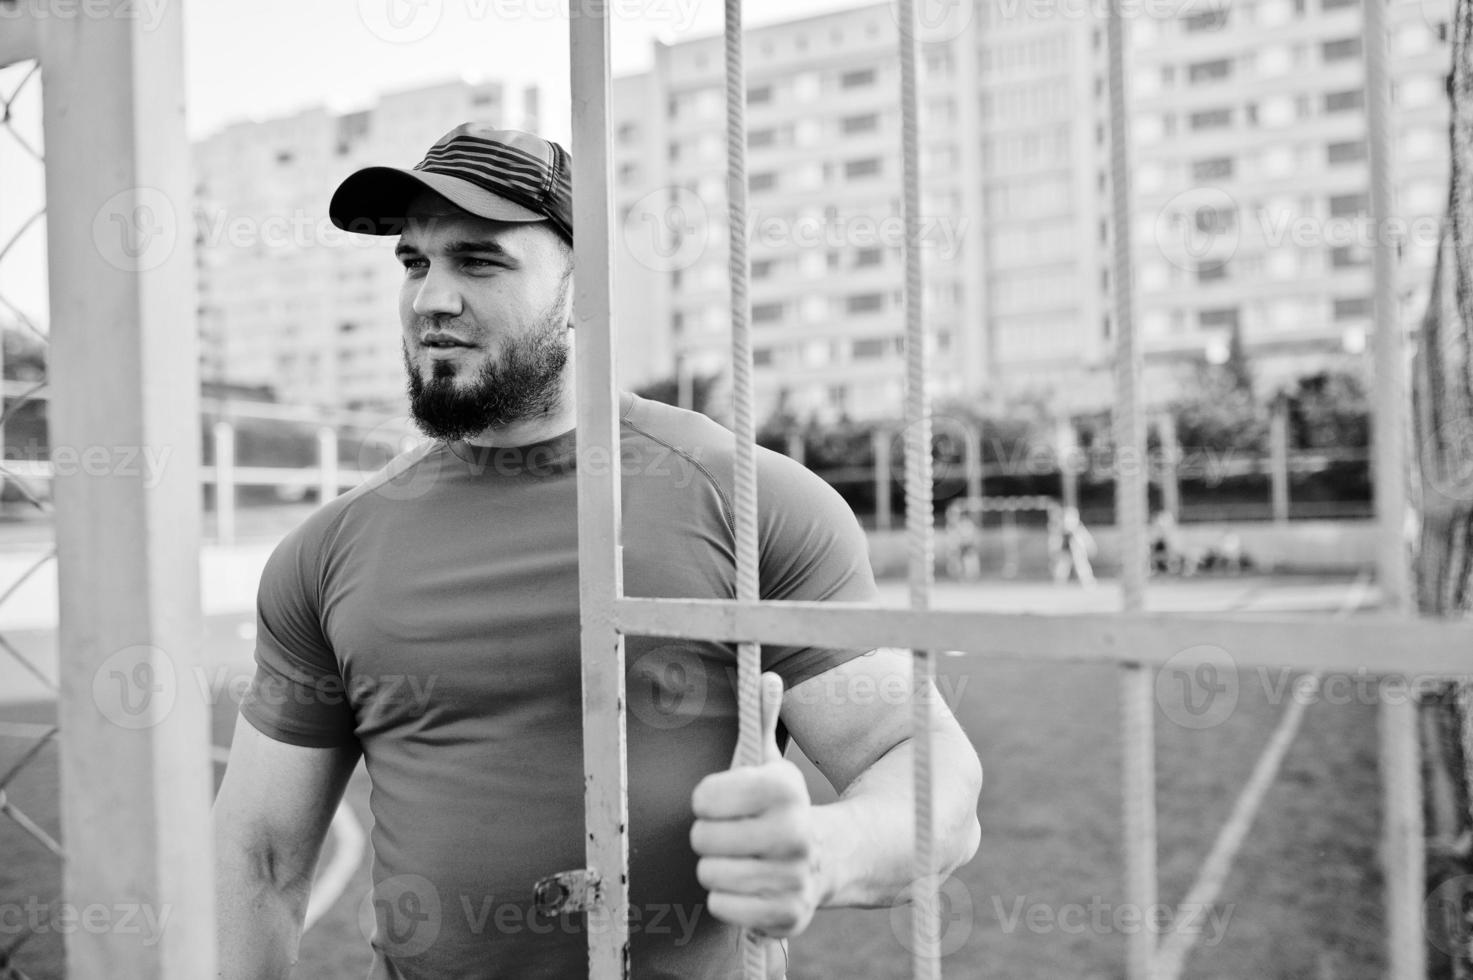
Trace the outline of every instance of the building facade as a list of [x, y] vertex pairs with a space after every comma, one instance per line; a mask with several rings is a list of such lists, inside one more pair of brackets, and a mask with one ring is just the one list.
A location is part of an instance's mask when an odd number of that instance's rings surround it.
[[[1400, 323], [1412, 332], [1424, 306], [1446, 193], [1450, 0], [1391, 0], [1394, 213], [1390, 228], [1371, 228], [1361, 5], [1355, 0], [1197, 0], [1184, 6], [1140, 3], [1125, 20], [1137, 325], [1147, 360], [1146, 399], [1163, 403], [1189, 383], [1195, 366], [1223, 359], [1238, 342], [1264, 395], [1308, 372], [1364, 364], [1372, 325], [1370, 249], [1379, 234], [1399, 243]], [[921, 243], [936, 398], [1041, 395], [1063, 412], [1104, 408], [1112, 390], [1108, 102], [1103, 24], [1094, 5], [1018, 0], [951, 8], [920, 30]], [[749, 299], [759, 420], [775, 410], [821, 420], [902, 414], [904, 377], [899, 86], [894, 6], [884, 2], [746, 31]], [[380, 241], [273, 243], [263, 219], [285, 214], [325, 221], [325, 203], [340, 176], [368, 162], [411, 161], [440, 134], [468, 117], [536, 127], [535, 91], [514, 106], [501, 86], [456, 83], [387, 96], [369, 111], [336, 117], [323, 110], [228, 129], [197, 148], [202, 235], [202, 315], [207, 378], [276, 385], [284, 399], [353, 406], [403, 398], [394, 298], [399, 273]], [[656, 46], [650, 71], [614, 80], [612, 98], [615, 314], [621, 384], [676, 378], [688, 399], [694, 377], [725, 374], [730, 357], [723, 39], [709, 36]], [[255, 221], [236, 241], [228, 219]]]

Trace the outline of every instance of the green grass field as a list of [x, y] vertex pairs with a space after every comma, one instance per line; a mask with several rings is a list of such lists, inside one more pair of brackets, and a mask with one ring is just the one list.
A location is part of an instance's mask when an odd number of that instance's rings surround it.
[[[1112, 670], [948, 656], [940, 664], [950, 701], [985, 762], [986, 784], [980, 808], [984, 836], [979, 854], [949, 889], [946, 976], [961, 978], [1110, 978], [1122, 976], [1126, 937], [1109, 918], [1122, 900], [1119, 767]], [[1381, 898], [1375, 851], [1379, 823], [1374, 706], [1313, 704], [1244, 846], [1214, 912], [1222, 929], [1208, 925], [1184, 975], [1196, 978], [1370, 978], [1382, 974]], [[1161, 899], [1181, 901], [1282, 710], [1255, 672], [1244, 671], [1236, 710], [1222, 725], [1203, 731], [1185, 730], [1158, 713], [1158, 764]], [[791, 948], [790, 980], [908, 976], [904, 912], [835, 910], [823, 912]], [[360, 980], [369, 963], [357, 913], [369, 881], [366, 861], [345, 893], [303, 939], [299, 978]], [[27, 900], [54, 901], [59, 892], [59, 861], [0, 817], [0, 909], [13, 909]], [[56, 835], [56, 750], [52, 745], [9, 786], [10, 800]], [[63, 977], [61, 937], [53, 933], [26, 940], [14, 963], [35, 980]], [[44, 721], [52, 716], [50, 704], [0, 705], [0, 721]], [[350, 784], [349, 801], [366, 827], [368, 782], [361, 769]], [[216, 744], [228, 744], [235, 710], [227, 700], [215, 712]], [[0, 773], [23, 747], [19, 739], [0, 738]], [[16, 915], [0, 918], [0, 949], [16, 939]], [[821, 802], [833, 793], [810, 768], [813, 795]]]

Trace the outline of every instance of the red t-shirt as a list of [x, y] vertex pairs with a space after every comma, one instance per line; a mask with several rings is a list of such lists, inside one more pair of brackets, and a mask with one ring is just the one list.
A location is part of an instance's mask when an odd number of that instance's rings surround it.
[[[258, 593], [257, 672], [241, 710], [256, 728], [274, 739], [303, 746], [359, 745], [371, 780], [376, 926], [372, 978], [570, 978], [586, 973], [586, 914], [544, 918], [533, 911], [533, 884], [545, 876], [585, 866], [574, 432], [529, 446], [491, 449], [437, 442], [321, 508], [284, 539], [267, 562]], [[692, 789], [704, 775], [729, 767], [736, 738], [735, 649], [732, 644], [626, 637], [632, 967], [636, 978], [739, 978], [739, 932], [706, 912], [689, 839]], [[707, 417], [626, 394], [620, 397], [625, 594], [642, 597], [734, 598], [733, 436]], [[842, 497], [803, 466], [760, 447], [757, 451], [761, 598], [870, 602], [876, 594], [863, 531]], [[764, 646], [762, 663], [793, 687], [865, 651]]]

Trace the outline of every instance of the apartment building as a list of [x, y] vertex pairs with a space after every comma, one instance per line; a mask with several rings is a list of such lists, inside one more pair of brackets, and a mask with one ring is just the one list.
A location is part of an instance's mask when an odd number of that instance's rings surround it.
[[[1369, 190], [1361, 5], [1355, 0], [1199, 0], [1180, 8], [1137, 4], [1126, 21], [1137, 324], [1146, 356], [1148, 401], [1172, 398], [1198, 363], [1223, 359], [1237, 334], [1265, 391], [1322, 367], [1365, 364], [1371, 321]], [[1112, 392], [1108, 132], [1104, 29], [1095, 5], [1015, 0], [952, 10], [942, 24], [922, 24], [919, 97], [924, 315], [934, 341], [932, 390], [938, 398], [1038, 392], [1066, 412], [1104, 408]], [[904, 380], [899, 87], [894, 6], [882, 2], [746, 31], [749, 298], [759, 418], [780, 407], [801, 417], [899, 416]], [[517, 104], [501, 86], [453, 83], [386, 96], [365, 112], [335, 116], [322, 109], [229, 129], [199, 146], [202, 308], [207, 378], [276, 385], [283, 398], [341, 405], [395, 402], [403, 386], [393, 301], [399, 274], [378, 243], [358, 238], [347, 246], [224, 235], [229, 219], [303, 215], [325, 222], [325, 200], [343, 174], [365, 163], [407, 160], [466, 117], [536, 127], [536, 91]], [[615, 220], [613, 263], [620, 383], [724, 374], [730, 355], [723, 45], [718, 35], [656, 45], [650, 71], [614, 80], [611, 111]], [[1413, 331], [1423, 309], [1446, 191], [1448, 110], [1443, 88], [1452, 0], [1391, 0], [1394, 209], [1391, 233], [1400, 244], [1401, 324]]]

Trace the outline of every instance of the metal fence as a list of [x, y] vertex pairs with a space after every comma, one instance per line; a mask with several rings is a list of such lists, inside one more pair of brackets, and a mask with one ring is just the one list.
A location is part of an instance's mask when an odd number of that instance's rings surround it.
[[[619, 560], [621, 487], [614, 473], [579, 470], [581, 602], [583, 626], [587, 850], [587, 906], [605, 914], [612, 927], [589, 935], [591, 977], [606, 980], [628, 976], [628, 860], [623, 638], [626, 634], [738, 643], [743, 734], [755, 723], [753, 648], [762, 642], [867, 648], [890, 645], [914, 651], [917, 692], [930, 683], [930, 650], [950, 649], [988, 655], [1117, 665], [1122, 725], [1126, 898], [1138, 910], [1157, 905], [1154, 748], [1152, 703], [1153, 669], [1167, 662], [1192, 668], [1192, 651], [1219, 647], [1238, 665], [1450, 675], [1465, 673], [1472, 631], [1468, 626], [1410, 618], [1405, 543], [1405, 365], [1392, 288], [1395, 256], [1389, 241], [1375, 247], [1375, 473], [1379, 580], [1391, 612], [1350, 622], [1287, 617], [1249, 622], [1225, 617], [1152, 615], [1144, 612], [1146, 484], [1137, 470], [1122, 475], [1116, 506], [1129, 560], [1123, 562], [1123, 610], [1117, 614], [1044, 617], [928, 610], [933, 535], [925, 333], [921, 317], [916, 202], [914, 53], [917, 38], [912, 4], [900, 0], [899, 15], [906, 236], [907, 388], [906, 512], [911, 548], [911, 609], [899, 610], [836, 604], [755, 601], [750, 584], [732, 601], [631, 598], [623, 595]], [[603, 458], [613, 458], [619, 444], [612, 352], [617, 339], [612, 320], [609, 24], [604, 4], [594, 3], [571, 22], [577, 317], [594, 328], [579, 331], [578, 398], [580, 439]], [[1424, 886], [1415, 705], [1382, 704], [1380, 729], [1385, 899], [1390, 977], [1419, 980], [1425, 971], [1419, 900]], [[1142, 360], [1132, 308], [1129, 167], [1121, 8], [1116, 0], [1107, 20], [1112, 266], [1113, 314], [1116, 341], [1115, 444], [1145, 458], [1146, 437], [1140, 387]], [[751, 392], [743, 228], [745, 128], [740, 3], [726, 3], [728, 181], [731, 237], [733, 384], [736, 424], [738, 547], [755, 511], [749, 409]], [[935, 881], [926, 881], [928, 833], [927, 697], [920, 695], [916, 725], [917, 881], [914, 915], [914, 976], [938, 977]], [[1373, 1], [1364, 5], [1373, 222], [1389, 214], [1385, 11]], [[1177, 936], [1161, 950], [1149, 929], [1129, 936], [1126, 973], [1132, 980], [1175, 975], [1185, 954]], [[754, 559], [738, 557], [738, 584]], [[761, 975], [749, 957], [746, 976]]]
[[[0, 813], [14, 823], [32, 843], [60, 859], [65, 857], [61, 844], [7, 795], [7, 787], [57, 739], [59, 729], [54, 725], [0, 723], [0, 738], [22, 742], [20, 753], [0, 775]], [[33, 96], [40, 82], [39, 63], [32, 61], [0, 69], [0, 139], [22, 159], [33, 161], [39, 171], [44, 162], [41, 151], [20, 125], [21, 101]], [[22, 953], [35, 934], [23, 929], [12, 937], [0, 938], [0, 980], [27, 980], [27, 975], [18, 963]], [[31, 229], [41, 227], [45, 208], [23, 217], [0, 244], [0, 262], [13, 255], [19, 242]], [[4, 635], [0, 633], [0, 655], [12, 658], [54, 694], [59, 693], [56, 682], [26, 657]], [[0, 413], [0, 446], [4, 443], [5, 424], [16, 410], [44, 392], [46, 380], [25, 385]], [[19, 325], [44, 343], [49, 339], [17, 304], [0, 291], [0, 310], [6, 311]], [[53, 548], [0, 591], [0, 606], [10, 599], [23, 583], [56, 556]], [[44, 511], [50, 506], [30, 489], [29, 483], [8, 467], [0, 463], [0, 475], [13, 482], [31, 507]]]

